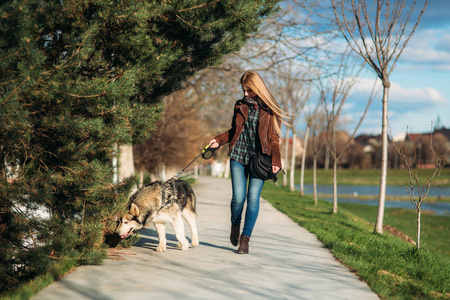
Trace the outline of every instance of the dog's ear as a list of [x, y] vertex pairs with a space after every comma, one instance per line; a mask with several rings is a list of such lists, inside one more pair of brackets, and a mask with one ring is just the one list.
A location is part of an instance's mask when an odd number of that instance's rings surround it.
[[139, 208], [133, 203], [132, 202], [130, 209], [130, 213], [134, 216], [136, 217], [139, 216]]

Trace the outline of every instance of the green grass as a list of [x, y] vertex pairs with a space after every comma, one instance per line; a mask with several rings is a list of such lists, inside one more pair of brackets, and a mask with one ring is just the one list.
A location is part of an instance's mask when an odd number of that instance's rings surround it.
[[[422, 247], [431, 251], [438, 253], [450, 261], [450, 217], [444, 216], [437, 216], [430, 214], [422, 213], [421, 218], [421, 241]], [[384, 224], [394, 227], [415, 241], [417, 241], [417, 212], [413, 209], [385, 208]], [[355, 215], [362, 218], [369, 223], [374, 223], [377, 215], [377, 207], [369, 205], [349, 203], [338, 203], [338, 207]]]
[[[432, 247], [426, 247], [418, 252], [415, 246], [399, 238], [388, 233], [381, 235], [373, 234], [373, 226], [365, 219], [356, 215], [340, 206], [339, 214], [331, 214], [332, 208], [331, 203], [322, 200], [315, 207], [311, 197], [300, 197], [299, 192], [291, 192], [286, 188], [280, 188], [267, 182], [263, 190], [262, 196], [278, 209], [306, 229], [317, 236], [334, 254], [338, 259], [351, 269], [374, 290], [377, 295], [383, 299], [444, 299], [450, 297], [450, 282], [447, 277], [450, 272], [450, 261], [434, 251]], [[444, 242], [449, 240], [444, 235], [440, 235]], [[370, 211], [366, 218], [372, 218]], [[427, 238], [423, 236], [423, 241], [427, 243]]]
[[[339, 169], [337, 173], [338, 184], [349, 185], [379, 185], [380, 181], [380, 169]], [[404, 186], [409, 185], [409, 177], [407, 169], [388, 169], [387, 180], [388, 185], [399, 186]], [[450, 187], [450, 168], [446, 168], [441, 171], [440, 177], [434, 179], [432, 186], [437, 186]], [[333, 170], [331, 169], [327, 170], [319, 169], [317, 171], [317, 182], [320, 184], [333, 184]], [[427, 177], [432, 175], [433, 170], [420, 169], [418, 172], [418, 177], [421, 184], [425, 181]], [[313, 184], [313, 169], [310, 169], [305, 170], [304, 183], [307, 184]], [[300, 177], [300, 170], [296, 170], [296, 177]]]

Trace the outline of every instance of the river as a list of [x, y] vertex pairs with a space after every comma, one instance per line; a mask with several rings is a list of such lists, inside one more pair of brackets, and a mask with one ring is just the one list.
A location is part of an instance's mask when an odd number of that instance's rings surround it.
[[[345, 202], [358, 203], [372, 205], [378, 205], [378, 200], [363, 200], [357, 199], [356, 197], [366, 195], [379, 195], [379, 186], [353, 185], [338, 185], [338, 195], [356, 195], [355, 198], [339, 198], [338, 202]], [[431, 211], [437, 215], [450, 216], [450, 203], [446, 202], [429, 202], [425, 199], [422, 204], [422, 209]], [[431, 187], [428, 196], [447, 198], [450, 198], [450, 187]], [[386, 195], [393, 196], [408, 196], [408, 192], [405, 186], [386, 186]], [[390, 201], [386, 200], [385, 207], [395, 207], [400, 208], [415, 209], [410, 201]], [[333, 194], [333, 185], [317, 185], [317, 192], [321, 194]], [[304, 185], [304, 194], [313, 194], [313, 185]], [[297, 190], [299, 190], [300, 186], [296, 185]], [[415, 192], [417, 196], [417, 191], [415, 191]]]

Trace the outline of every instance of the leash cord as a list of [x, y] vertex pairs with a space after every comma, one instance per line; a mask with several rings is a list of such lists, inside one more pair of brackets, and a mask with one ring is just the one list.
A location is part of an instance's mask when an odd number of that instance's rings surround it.
[[[177, 179], [179, 175], [180, 175], [195, 161], [201, 156], [206, 159], [208, 159], [213, 156], [212, 155], [216, 149], [209, 148], [211, 147], [211, 145], [207, 145], [202, 151], [200, 154], [199, 154], [186, 166], [178, 173], [170, 179], [168, 180]], [[204, 155], [206, 150], [212, 151], [211, 156], [206, 156], [208, 157], [202, 156]]]
[[[174, 195], [175, 193], [175, 182], [178, 178], [178, 176], [182, 174], [187, 168], [201, 156], [205, 153], [206, 150], [210, 148], [210, 145], [207, 145], [200, 154], [199, 154], [187, 165], [179, 172], [164, 183], [164, 187], [166, 184], [172, 184], [172, 189]], [[162, 191], [162, 201], [161, 206], [158, 211], [158, 212], [166, 206], [172, 203], [177, 201], [176, 199], [175, 201], [171, 200], [166, 202], [165, 189], [165, 186]]]
[[178, 173], [170, 179], [169, 180], [173, 179], [177, 179], [179, 175], [180, 175], [194, 162], [203, 154], [201, 152], [198, 156], [197, 154], [197, 157], [196, 157], [186, 166]]

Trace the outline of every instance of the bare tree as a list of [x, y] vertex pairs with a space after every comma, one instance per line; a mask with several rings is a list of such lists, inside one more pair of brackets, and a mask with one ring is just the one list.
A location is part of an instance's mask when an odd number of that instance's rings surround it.
[[256, 33], [250, 36], [247, 44], [240, 52], [230, 56], [224, 60], [224, 64], [218, 67], [227, 70], [237, 70], [240, 72], [250, 69], [261, 72], [270, 71], [278, 66], [296, 64], [297, 66], [302, 65], [304, 69], [313, 66], [318, 68], [327, 61], [327, 55], [331, 50], [328, 46], [329, 42], [338, 37], [338, 32], [334, 26], [330, 26], [335, 21], [319, 13], [328, 9], [323, 4], [308, 0], [289, 0], [281, 3], [279, 12], [271, 17], [267, 18]]
[[317, 192], [317, 156], [321, 149], [321, 145], [324, 145], [319, 143], [319, 138], [317, 132], [313, 126], [313, 138], [314, 136], [313, 142], [314, 142], [312, 147], [313, 151], [313, 191], [314, 205], [318, 205]]
[[426, 178], [423, 186], [420, 185], [417, 171], [419, 167], [417, 151], [417, 145], [414, 146], [414, 158], [408, 155], [406, 140], [403, 146], [397, 146], [394, 142], [393, 144], [398, 153], [403, 159], [408, 171], [409, 177], [409, 185], [407, 188], [410, 200], [417, 212], [417, 249], [421, 249], [421, 205], [426, 198], [430, 190], [432, 182], [435, 177], [439, 177], [441, 171], [444, 167], [448, 159], [448, 153], [440, 156], [434, 151], [432, 142], [433, 138], [432, 133], [430, 133], [430, 150], [433, 154], [435, 161], [435, 166], [434, 171], [431, 176]]
[[[206, 138], [202, 132], [201, 128], [204, 128], [204, 123], [197, 119], [193, 112], [194, 108], [189, 102], [188, 90], [182, 90], [172, 94], [164, 99], [165, 108], [158, 123], [156, 129], [145, 143], [138, 145], [134, 145], [135, 164], [136, 168], [139, 172], [145, 171], [153, 174], [157, 177], [164, 178], [161, 174], [167, 168], [182, 168], [192, 160], [197, 155], [204, 145]], [[184, 147], [179, 147], [181, 143]]]
[[[289, 136], [290, 128], [287, 126], [285, 126], [284, 145], [284, 156], [283, 154], [285, 164], [284, 168], [286, 173], [290, 172], [289, 171], [289, 168], [287, 163], [289, 155]], [[283, 176], [283, 186], [287, 186], [287, 175]]]
[[[239, 79], [243, 72], [251, 69], [260, 73], [265, 80], [272, 79], [272, 83], [281, 78], [280, 69], [295, 65], [295, 72], [299, 69], [303, 70], [312, 66], [318, 68], [326, 62], [331, 48], [327, 46], [329, 42], [338, 36], [336, 28], [330, 25], [335, 21], [330, 18], [325, 18], [317, 13], [325, 8], [320, 5], [308, 0], [292, 0], [281, 3], [280, 12], [265, 20], [256, 33], [249, 36], [247, 44], [237, 53], [224, 58], [222, 64], [202, 71], [192, 78], [184, 85], [195, 95], [191, 99], [196, 102], [197, 116], [211, 126], [213, 133], [229, 127], [229, 122], [232, 112], [233, 103], [241, 97], [241, 92], [239, 84]], [[289, 112], [288, 108], [282, 103], [282, 96], [275, 94], [275, 98], [280, 102], [281, 108]], [[218, 151], [216, 157], [221, 155], [222, 151]], [[286, 143], [289, 143], [288, 135], [286, 135]], [[287, 162], [284, 167], [289, 168]], [[294, 77], [295, 73], [288, 76]], [[273, 84], [269, 84], [272, 90]], [[209, 131], [208, 126], [204, 130]]]
[[[350, 91], [355, 84], [363, 67], [353, 64], [351, 55], [348, 51], [344, 51], [340, 56], [335, 74], [320, 81], [318, 85], [320, 95], [322, 104], [327, 117], [327, 141], [333, 160], [333, 213], [337, 213], [338, 209], [337, 204], [337, 163], [340, 156], [337, 152], [336, 141], [336, 125]], [[369, 100], [366, 110], [370, 104]]]
[[[318, 115], [320, 114], [319, 110], [321, 106], [321, 102], [317, 100], [317, 103], [312, 111], [304, 110], [304, 114], [307, 125], [304, 141], [304, 147], [302, 155], [301, 175], [300, 182], [300, 192], [301, 196], [304, 196], [304, 171], [306, 167], [306, 160], [309, 138], [309, 133], [312, 128], [313, 133], [313, 137], [317, 135], [317, 130], [319, 122], [318, 121]], [[313, 150], [314, 154], [313, 168], [316, 168], [317, 164], [316, 156], [318, 152], [318, 144], [316, 140], [314, 140]], [[316, 169], [313, 170], [315, 176]], [[314, 185], [314, 189], [316, 190], [316, 185]], [[316, 204], [316, 199], [315, 202]]]
[[311, 148], [313, 155], [313, 191], [314, 203], [316, 206], [318, 202], [317, 197], [317, 157], [320, 152], [325, 144], [324, 141], [321, 141], [321, 138], [325, 139], [325, 137], [319, 133], [325, 132], [326, 124], [324, 112], [320, 110], [321, 106], [319, 101], [318, 104], [314, 110], [312, 114], [306, 114], [306, 118], [311, 121], [312, 140], [312, 144]]
[[308, 143], [309, 136], [310, 130], [312, 124], [311, 119], [308, 119], [306, 120], [307, 126], [305, 133], [304, 141], [303, 145], [302, 160], [301, 166], [300, 185], [300, 194], [303, 198], [304, 194], [304, 174], [306, 159], [306, 155]]
[[296, 144], [297, 136], [295, 128], [292, 127], [292, 133], [293, 131], [292, 140], [292, 148], [291, 152], [292, 152], [291, 158], [290, 173], [290, 182], [289, 186], [290, 188], [290, 192], [295, 191], [295, 170]]
[[382, 157], [378, 212], [374, 232], [381, 234], [383, 230], [383, 224], [386, 188], [388, 147], [388, 134], [387, 130], [388, 120], [388, 94], [391, 84], [389, 78], [399, 58], [417, 27], [428, 3], [426, 0], [413, 26], [409, 28], [409, 22], [417, 2], [413, 0], [408, 9], [404, 9], [410, 1], [402, 0], [376, 0], [372, 11], [368, 0], [341, 0], [339, 4], [338, 0], [331, 0], [337, 24], [345, 39], [355, 53], [361, 56], [364, 60], [376, 73], [383, 85], [383, 93], [382, 104], [383, 108], [382, 127]]
[[[278, 85], [276, 86], [276, 90], [283, 106], [289, 112], [291, 119], [289, 120], [292, 133], [292, 143], [290, 171], [290, 190], [295, 191], [295, 179], [296, 141], [297, 137], [296, 124], [298, 123], [302, 110], [310, 98], [311, 84], [306, 78], [310, 72], [300, 67], [298, 68], [291, 65], [286, 67], [278, 68], [277, 78]], [[308, 137], [306, 135], [305, 140], [306, 141]], [[305, 146], [303, 151], [306, 151]]]
[[[247, 44], [237, 53], [224, 58], [222, 65], [212, 67], [201, 71], [184, 83], [182, 93], [185, 103], [189, 105], [196, 117], [204, 124], [199, 131], [206, 143], [214, 134], [228, 128], [232, 113], [233, 103], [241, 97], [239, 79], [243, 72], [252, 69], [261, 73], [265, 79], [278, 76], [276, 69], [293, 64], [303, 69], [311, 64], [318, 66], [326, 60], [326, 54], [316, 55], [320, 52], [327, 53], [327, 43], [338, 35], [336, 29], [328, 25], [333, 22], [330, 18], [326, 19], [316, 13], [320, 9], [319, 5], [307, 0], [292, 0], [282, 3], [280, 12], [265, 20], [257, 32], [250, 35]], [[147, 156], [138, 158], [136, 167], [142, 170], [149, 168], [154, 172], [155, 162], [151, 162]], [[219, 150], [214, 157], [225, 163], [226, 157], [225, 151]], [[164, 139], [159, 128], [153, 135], [154, 139]], [[162, 123], [158, 125], [163, 129], [170, 125]], [[275, 99], [281, 99], [276, 94]], [[175, 163], [175, 159], [168, 163]], [[191, 148], [183, 145], [182, 148]], [[185, 139], [178, 142], [184, 143]], [[156, 153], [155, 159], [160, 154]], [[283, 109], [288, 110], [283, 105]], [[158, 168], [162, 169], [162, 165]]]

